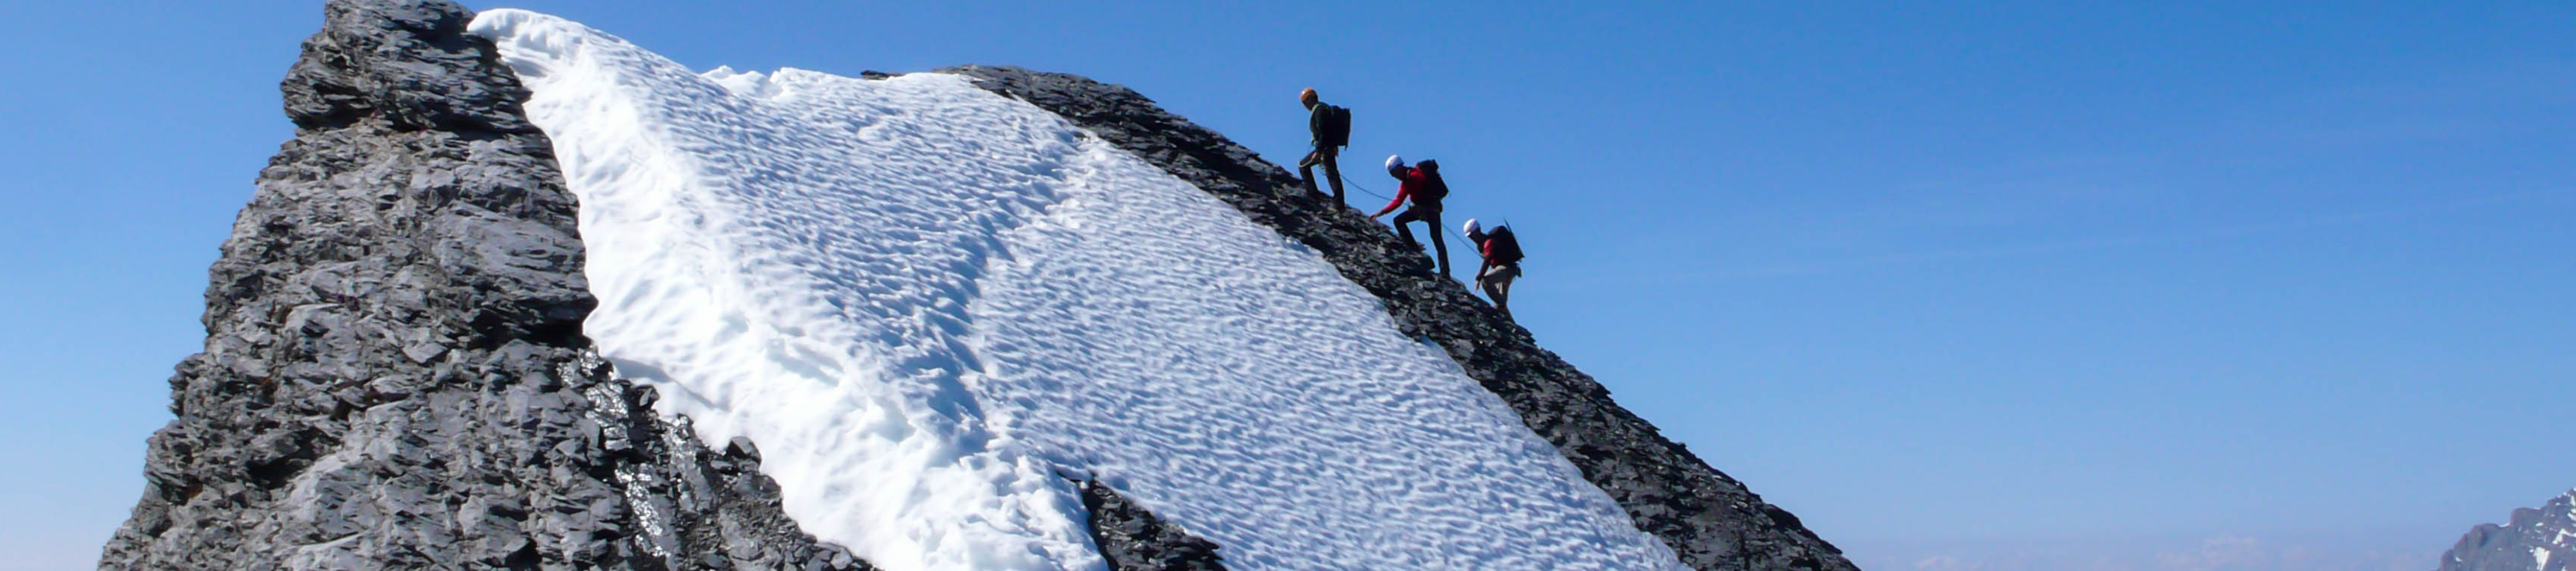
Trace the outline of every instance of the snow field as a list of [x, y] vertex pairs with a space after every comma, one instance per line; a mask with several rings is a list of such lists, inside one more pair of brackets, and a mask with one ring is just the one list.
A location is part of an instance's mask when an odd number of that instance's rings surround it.
[[698, 73], [621, 40], [556, 17], [495, 9], [474, 22], [533, 91], [527, 112], [549, 134], [580, 208], [591, 286], [602, 302], [585, 328], [621, 374], [660, 388], [659, 413], [688, 416], [707, 443], [749, 436], [782, 489], [788, 513], [809, 531], [888, 569], [1102, 569], [1069, 476], [1097, 477], [1182, 528], [1218, 543], [1233, 569], [1431, 568], [1436, 569], [1679, 568], [1672, 555], [1439, 351], [1401, 336], [1378, 302], [1319, 258], [1197, 189], [1039, 109], [938, 73], [868, 81], [801, 70]]

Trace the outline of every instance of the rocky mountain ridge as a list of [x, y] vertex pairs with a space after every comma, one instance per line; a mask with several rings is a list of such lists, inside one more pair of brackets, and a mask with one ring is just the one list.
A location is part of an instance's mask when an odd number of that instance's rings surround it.
[[1319, 252], [1347, 278], [1380, 298], [1405, 334], [1439, 343], [1463, 369], [1520, 414], [1525, 424], [1559, 449], [1594, 484], [1622, 504], [1641, 529], [1662, 538], [1688, 566], [1699, 569], [1855, 569], [1839, 550], [1807, 529], [1791, 512], [1768, 503], [1613, 401], [1607, 389], [1556, 355], [1537, 346], [1530, 333], [1450, 279], [1435, 276], [1432, 259], [1357, 211], [1305, 190], [1296, 176], [1225, 137], [1166, 111], [1131, 89], [1066, 74], [1042, 73], [1012, 67], [964, 66], [940, 71], [974, 77], [985, 88], [1053, 112], [1238, 208], [1248, 218]]
[[2576, 571], [2576, 490], [2571, 490], [2539, 507], [2515, 509], [2506, 525], [2481, 524], [2463, 536], [2442, 558], [2439, 571]]
[[[148, 444], [145, 495], [105, 549], [100, 568], [869, 569], [868, 564], [803, 532], [786, 516], [753, 442], [699, 443], [687, 420], [651, 414], [655, 392], [614, 376], [582, 335], [582, 320], [596, 304], [582, 276], [583, 248], [551, 144], [518, 107], [529, 95], [486, 42], [464, 32], [473, 13], [448, 0], [335, 0], [280, 88], [297, 133], [269, 163], [209, 274], [206, 351], [183, 360], [171, 381], [175, 419]], [[1285, 170], [1123, 88], [1066, 75], [971, 65], [945, 70], [1055, 113], [1233, 205], [1248, 217], [1320, 252], [1352, 281], [1381, 298], [1405, 333], [1435, 342], [1687, 564], [1698, 569], [1852, 569], [1833, 546], [1611, 401], [1608, 392], [1453, 282], [1429, 277], [1430, 259], [1356, 213], [1307, 193]], [[1105, 485], [1081, 485], [1094, 539], [1112, 569], [1220, 569], [1222, 548], [1162, 522]]]

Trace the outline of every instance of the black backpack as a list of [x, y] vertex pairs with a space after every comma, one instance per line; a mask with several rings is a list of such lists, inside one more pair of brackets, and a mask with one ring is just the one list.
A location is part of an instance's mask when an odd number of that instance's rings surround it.
[[1324, 119], [1321, 131], [1318, 135], [1322, 144], [1328, 147], [1340, 147], [1349, 145], [1351, 118], [1350, 111], [1344, 107], [1327, 104], [1321, 104], [1324, 108]]
[[1444, 199], [1451, 191], [1438, 171], [1438, 163], [1434, 160], [1427, 159], [1418, 163], [1415, 168], [1427, 175], [1429, 184], [1414, 195], [1414, 200], [1436, 203]]
[[1498, 226], [1487, 234], [1487, 246], [1490, 251], [1489, 261], [1496, 264], [1516, 264], [1524, 258], [1524, 254], [1517, 241], [1511, 229], [1507, 226]]

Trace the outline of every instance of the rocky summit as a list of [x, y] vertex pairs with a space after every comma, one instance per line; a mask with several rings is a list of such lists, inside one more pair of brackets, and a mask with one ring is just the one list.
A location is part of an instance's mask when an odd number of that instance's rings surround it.
[[[477, 15], [448, 0], [333, 0], [280, 87], [294, 133], [262, 172], [208, 276], [205, 350], [182, 361], [171, 380], [173, 420], [149, 440], [144, 494], [101, 558], [100, 569], [872, 569], [862, 551], [818, 537], [796, 518], [756, 439], [703, 435], [688, 416], [659, 413], [667, 395], [645, 380], [624, 378], [584, 327], [602, 305], [585, 273], [582, 201], [567, 184], [556, 142], [528, 116], [531, 90], [494, 42], [468, 30]], [[1531, 334], [1432, 269], [1432, 260], [1360, 214], [1309, 192], [1287, 170], [1119, 85], [1007, 67], [967, 66], [925, 73], [959, 76], [979, 90], [1040, 109], [1189, 186], [1322, 261], [1385, 313], [1384, 320], [1496, 400], [1545, 459], [1562, 455], [1568, 477], [1607, 498], [1600, 512], [1635, 525], [1630, 537], [1672, 557], [1637, 568], [1853, 570], [1833, 545], [1614, 402], [1602, 385], [1536, 344]], [[1098, 565], [1113, 569], [1314, 568], [1277, 559], [1228, 560], [1231, 549], [1190, 527], [1197, 513], [1057, 461], [1049, 487], [1066, 491], [1061, 509], [1080, 520]], [[2516, 514], [2512, 527], [2481, 526], [2445, 561], [2447, 569], [2568, 569], [2569, 497]], [[2451, 566], [2521, 557], [2533, 566]]]
[[205, 350], [180, 362], [171, 383], [173, 421], [149, 441], [144, 496], [104, 550], [101, 569], [623, 568], [865, 568], [847, 553], [804, 536], [783, 514], [750, 442], [735, 442], [718, 451], [698, 443], [683, 418], [668, 423], [648, 411], [655, 393], [611, 377], [580, 332], [594, 301], [581, 274], [584, 252], [549, 140], [519, 114], [526, 93], [485, 43], [463, 34], [471, 13], [449, 2], [334, 2], [280, 87], [297, 135], [270, 161], [209, 274]]

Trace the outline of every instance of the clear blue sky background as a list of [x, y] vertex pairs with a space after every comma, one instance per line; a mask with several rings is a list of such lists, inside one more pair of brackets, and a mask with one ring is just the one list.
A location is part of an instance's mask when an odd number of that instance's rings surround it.
[[[1914, 3], [1583, 3], [1549, 7], [1361, 2], [1129, 5], [782, 2], [639, 6], [629, 2], [532, 0], [514, 5], [580, 19], [696, 67], [909, 71], [967, 62], [1016, 64], [1123, 83], [1284, 163], [1306, 140], [1294, 91], [1311, 85], [1358, 114], [1351, 177], [1383, 193], [1373, 165], [1388, 152], [1441, 160], [1455, 189], [1451, 217], [1511, 218], [1532, 251], [1516, 309], [1544, 343], [1600, 378], [1633, 409], [1877, 569], [2424, 569], [2463, 531], [2576, 486], [2576, 293], [2576, 4], [2565, 2], [2102, 3], [2012, 2], [1949, 9]], [[83, 568], [139, 495], [143, 438], [165, 421], [168, 367], [199, 347], [204, 272], [265, 158], [290, 134], [274, 86], [320, 18], [307, 2], [181, 3], [109, 1], [24, 3], [0, 22], [0, 189], [0, 358], [13, 372], [0, 386], [0, 455], [0, 568]]]

